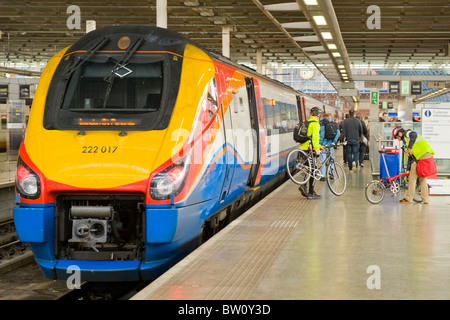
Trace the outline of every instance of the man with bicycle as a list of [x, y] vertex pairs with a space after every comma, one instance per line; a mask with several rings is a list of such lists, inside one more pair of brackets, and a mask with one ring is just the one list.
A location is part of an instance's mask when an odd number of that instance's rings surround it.
[[404, 199], [400, 199], [400, 203], [412, 203], [416, 186], [417, 179], [419, 180], [421, 191], [421, 197], [424, 204], [428, 204], [429, 200], [427, 178], [425, 177], [419, 177], [417, 173], [417, 161], [421, 159], [430, 159], [435, 153], [427, 141], [419, 134], [411, 130], [404, 130], [401, 126], [397, 126], [393, 129], [392, 134], [393, 138], [404, 142], [406, 146], [408, 155], [408, 168], [410, 173], [407, 193]]
[[[313, 107], [311, 110], [311, 116], [308, 121], [309, 123], [307, 132], [307, 136], [311, 138], [307, 142], [299, 144], [299, 148], [305, 151], [309, 149], [311, 142], [312, 144], [311, 148], [316, 157], [320, 155], [323, 148], [319, 143], [320, 137], [320, 125], [319, 121], [322, 111], [317, 107]], [[321, 199], [321, 195], [319, 195], [314, 191], [315, 179], [313, 175], [309, 179], [309, 193], [307, 192], [306, 185], [300, 185], [299, 190], [301, 194], [309, 199]], [[315, 160], [314, 165], [316, 168]]]

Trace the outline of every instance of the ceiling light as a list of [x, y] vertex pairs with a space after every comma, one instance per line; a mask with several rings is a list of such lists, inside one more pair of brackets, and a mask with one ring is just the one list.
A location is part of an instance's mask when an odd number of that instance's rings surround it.
[[325, 18], [322, 16], [313, 16], [313, 18], [317, 25], [325, 25], [327, 24]]
[[304, 3], [307, 5], [318, 5], [317, 0], [304, 0]]
[[332, 55], [335, 57], [339, 57], [342, 55], [338, 52], [332, 52]]
[[334, 44], [328, 44], [328, 48], [331, 50], [336, 50], [337, 48], [338, 47]]
[[330, 32], [322, 32], [321, 34], [323, 38], [328, 40], [333, 38], [332, 37], [332, 36]]
[[343, 69], [346, 67], [343, 65], [338, 65], [338, 68]]

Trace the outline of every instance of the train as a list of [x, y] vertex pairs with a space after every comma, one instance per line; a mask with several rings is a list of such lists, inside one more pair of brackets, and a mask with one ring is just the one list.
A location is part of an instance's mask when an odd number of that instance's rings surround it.
[[182, 35], [171, 30], [150, 26], [112, 26], [91, 31], [50, 59], [41, 76], [31, 109], [25, 138], [20, 147], [16, 175], [16, 205], [13, 214], [19, 241], [29, 243], [37, 263], [46, 277], [53, 279], [68, 279], [77, 269], [82, 281], [138, 281], [155, 279], [286, 179], [285, 160], [289, 151], [298, 146], [292, 138], [295, 125], [310, 114], [308, 110], [316, 104], [333, 114], [336, 110], [250, 68], [236, 63], [218, 53], [206, 49]]

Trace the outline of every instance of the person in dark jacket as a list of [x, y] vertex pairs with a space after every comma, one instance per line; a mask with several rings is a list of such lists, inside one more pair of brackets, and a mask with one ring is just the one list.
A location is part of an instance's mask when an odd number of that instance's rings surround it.
[[367, 148], [368, 148], [369, 134], [367, 127], [365, 123], [361, 118], [361, 114], [359, 114], [355, 117], [361, 121], [362, 128], [363, 132], [363, 136], [367, 139], [367, 145], [360, 141], [359, 156], [359, 165], [362, 167], [364, 167], [364, 158]]
[[361, 122], [359, 119], [355, 118], [355, 110], [350, 108], [349, 113], [349, 118], [346, 119], [343, 124], [343, 132], [345, 139], [347, 142], [346, 150], [347, 148], [347, 158], [349, 170], [351, 171], [353, 167], [353, 160], [355, 163], [356, 167], [358, 167], [359, 155], [359, 139], [363, 132]]
[[[345, 119], [344, 120], [340, 121], [339, 126], [340, 133], [341, 133], [339, 138], [339, 142], [343, 143], [345, 140], [345, 138], [343, 134], [343, 123], [345, 120], [346, 119], [348, 119], [349, 115], [350, 114], [345, 114]], [[345, 143], [343, 146], [343, 160], [344, 164], [347, 164], [347, 151]]]

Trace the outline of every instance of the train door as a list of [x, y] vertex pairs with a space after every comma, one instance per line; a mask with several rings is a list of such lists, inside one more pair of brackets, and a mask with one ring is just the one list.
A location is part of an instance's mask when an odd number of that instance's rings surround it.
[[246, 77], [246, 84], [248, 97], [250, 118], [251, 130], [252, 134], [253, 154], [252, 164], [248, 180], [247, 185], [251, 187], [256, 185], [258, 182], [257, 176], [258, 176], [261, 159], [261, 152], [260, 147], [261, 145], [260, 140], [258, 114], [254, 80]]
[[253, 127], [250, 112], [247, 84], [245, 77], [238, 73], [235, 73], [227, 89], [231, 91], [231, 99], [228, 112], [230, 116], [231, 120], [230, 126], [227, 130], [227, 149], [233, 152], [226, 152], [230, 154], [234, 157], [234, 166], [233, 179], [231, 184], [229, 193], [243, 194], [247, 185], [256, 155], [257, 148], [255, 145], [255, 136], [252, 127]]
[[306, 115], [305, 101], [304, 97], [298, 96], [297, 97], [297, 104], [298, 116], [299, 122], [302, 122], [307, 120]]
[[[228, 101], [226, 93], [221, 100], [222, 101], [221, 108], [222, 115], [223, 121], [223, 132], [225, 139], [225, 143], [227, 150], [229, 145], [233, 146], [236, 144], [234, 135], [233, 134], [233, 126], [232, 115], [233, 111], [229, 101]], [[225, 152], [225, 164], [226, 171], [224, 181], [221, 192], [221, 200], [223, 200], [230, 191], [231, 186], [235, 167], [237, 159], [232, 152]], [[222, 89], [220, 92], [224, 92], [226, 87], [225, 81], [225, 77], [222, 71], [223, 70], [219, 70], [219, 77], [217, 77], [218, 83]], [[226, 112], [225, 113], [224, 106], [228, 106], [229, 104], [231, 109]]]

